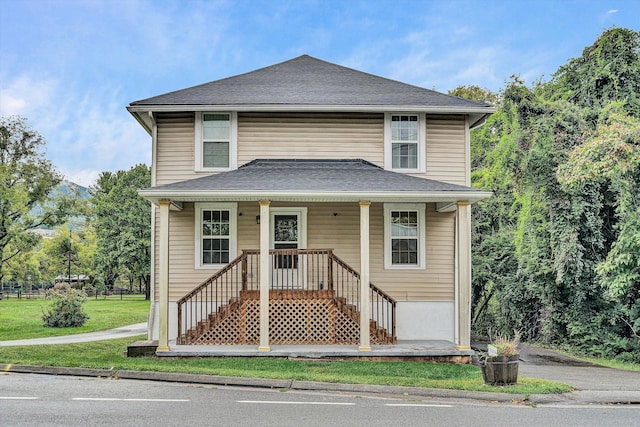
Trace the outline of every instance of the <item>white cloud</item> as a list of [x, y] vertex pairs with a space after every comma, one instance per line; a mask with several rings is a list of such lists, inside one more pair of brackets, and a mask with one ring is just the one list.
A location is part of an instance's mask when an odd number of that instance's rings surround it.
[[89, 187], [95, 184], [98, 177], [102, 171], [96, 170], [84, 169], [86, 170], [78, 170], [71, 172], [61, 171], [67, 180], [85, 187]]
[[22, 75], [2, 88], [2, 115], [11, 115], [18, 114], [27, 118], [30, 126], [47, 140], [46, 156], [68, 179], [82, 185], [90, 185], [101, 171], [127, 169], [138, 163], [151, 163], [151, 150], [150, 137], [146, 133], [124, 108], [127, 102], [120, 91], [111, 86], [92, 87], [85, 92], [78, 90], [70, 84], [63, 88], [53, 80], [39, 81], [30, 76]]
[[[21, 75], [0, 88], [0, 115], [6, 116], [13, 115], [19, 115], [26, 116], [31, 112], [45, 106], [49, 105], [58, 85], [57, 81], [52, 79], [46, 80], [37, 80], [25, 75]], [[6, 82], [6, 78], [1, 79]]]
[[608, 10], [607, 13], [609, 15], [617, 13], [620, 10], [614, 9], [610, 9], [612, 10]]

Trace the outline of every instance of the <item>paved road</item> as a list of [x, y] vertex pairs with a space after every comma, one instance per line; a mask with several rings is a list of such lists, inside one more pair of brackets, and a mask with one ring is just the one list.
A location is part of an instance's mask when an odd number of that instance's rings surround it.
[[[576, 403], [589, 404], [605, 402], [610, 403], [631, 403], [640, 408], [640, 372], [625, 371], [603, 367], [579, 361], [545, 349], [522, 345], [520, 358], [519, 375], [523, 377], [542, 378], [566, 383], [575, 387], [576, 391], [561, 396], [553, 395], [541, 395], [531, 396], [531, 400], [539, 404], [555, 404], [564, 405]], [[28, 340], [0, 341], [0, 346], [54, 344], [86, 342], [141, 335], [146, 332], [146, 322], [106, 331], [60, 337], [44, 338]], [[132, 372], [128, 378], [145, 378], [169, 381], [184, 381], [207, 384], [237, 384], [268, 387], [267, 380], [235, 379], [241, 382], [229, 382], [229, 379], [211, 380], [209, 376], [205, 378], [193, 378], [187, 375], [184, 379], [173, 378], [171, 374], [141, 373]], [[5, 369], [20, 372], [34, 372], [71, 375], [92, 376], [94, 372], [85, 372], [81, 369], [22, 367], [4, 365]], [[420, 395], [457, 397], [482, 400], [478, 393], [468, 392], [458, 392], [451, 390], [425, 390]], [[109, 376], [112, 372], [96, 370], [95, 376]], [[485, 393], [485, 400], [494, 398], [495, 393]], [[330, 385], [324, 384], [320, 389], [326, 391]], [[342, 386], [334, 384], [335, 390], [340, 390]], [[278, 388], [283, 386], [274, 383], [273, 387]], [[374, 393], [382, 393], [378, 388]], [[307, 388], [315, 389], [310, 384]], [[508, 400], [508, 395], [502, 395]]]
[[51, 337], [32, 339], [0, 341], [0, 346], [25, 346], [51, 344], [65, 344], [87, 342], [98, 341], [137, 336], [147, 333], [147, 324], [146, 322], [103, 331], [71, 335], [55, 337]]
[[146, 426], [170, 425], [221, 426], [236, 425], [245, 426], [431, 426], [454, 425], [475, 427], [512, 425], [527, 426], [638, 426], [640, 421], [640, 410], [629, 406], [568, 406], [562, 407], [540, 406], [536, 408], [530, 406], [454, 399], [441, 399], [429, 397], [377, 396], [336, 392], [328, 393], [271, 390], [128, 380], [86, 378], [0, 373], [0, 392], [1, 424], [11, 426], [82, 426], [123, 425]]

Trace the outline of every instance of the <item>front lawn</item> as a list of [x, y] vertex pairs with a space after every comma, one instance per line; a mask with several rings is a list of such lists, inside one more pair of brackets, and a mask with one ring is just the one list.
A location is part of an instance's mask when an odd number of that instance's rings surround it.
[[120, 296], [94, 299], [90, 297], [83, 306], [90, 318], [82, 327], [74, 328], [48, 328], [43, 326], [42, 318], [43, 308], [48, 306], [50, 302], [44, 299], [19, 299], [15, 298], [0, 300], [0, 341], [58, 336], [104, 330], [147, 321], [150, 303], [144, 300], [144, 296], [136, 295], [134, 296], [125, 296], [121, 301]]
[[186, 373], [244, 377], [317, 381], [343, 383], [371, 384], [514, 393], [521, 394], [559, 393], [571, 391], [569, 385], [532, 378], [520, 378], [517, 386], [495, 387], [484, 385], [480, 369], [471, 365], [461, 365], [413, 362], [352, 361], [309, 361], [262, 357], [258, 358], [187, 358], [183, 359], [127, 358], [123, 356], [128, 344], [134, 342], [136, 337], [115, 340], [76, 344], [11, 347], [0, 347], [0, 363], [45, 366], [56, 366]]

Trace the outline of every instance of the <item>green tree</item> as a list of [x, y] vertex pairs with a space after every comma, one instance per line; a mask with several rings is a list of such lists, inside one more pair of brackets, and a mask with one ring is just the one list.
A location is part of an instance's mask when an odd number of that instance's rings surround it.
[[588, 353], [638, 361], [640, 357], [640, 309], [638, 279], [640, 275], [640, 190], [637, 111], [639, 66], [638, 33], [620, 28], [607, 31], [578, 58], [561, 67], [550, 82], [527, 87], [517, 76], [501, 92], [497, 111], [484, 126], [471, 132], [472, 184], [493, 191], [494, 197], [478, 204], [473, 211], [473, 326], [476, 333], [484, 333], [489, 325], [505, 333], [518, 328], [525, 339], [568, 345]]
[[[61, 182], [62, 176], [44, 156], [43, 151], [46, 142], [39, 134], [28, 127], [24, 118], [12, 117], [0, 118], [0, 281], [3, 276], [3, 266], [18, 255], [35, 247], [40, 239], [30, 231], [42, 226], [54, 226], [63, 222], [73, 207], [73, 202], [68, 198], [59, 198], [53, 201], [49, 196], [55, 186]], [[34, 214], [32, 209], [37, 206], [41, 207], [39, 214]]]
[[[620, 113], [620, 105], [612, 105], [611, 109], [603, 111], [603, 117], [594, 135], [582, 145], [573, 150], [567, 162], [558, 169], [559, 181], [574, 194], [583, 192], [586, 186], [596, 186], [611, 196], [610, 205], [613, 212], [611, 230], [613, 237], [606, 256], [596, 267], [596, 272], [607, 296], [617, 303], [614, 317], [625, 331], [625, 338], [635, 338], [636, 345], [630, 348], [621, 345], [621, 352], [636, 353], [635, 360], [639, 359], [640, 349], [640, 120]], [[624, 358], [634, 359], [630, 354]]]
[[130, 288], [136, 281], [145, 289], [148, 297], [150, 286], [150, 268], [151, 212], [149, 203], [136, 194], [138, 189], [148, 187], [151, 179], [150, 168], [143, 164], [133, 167], [129, 171], [106, 172], [101, 173], [96, 184], [91, 190], [93, 197], [92, 202], [94, 209], [94, 226], [97, 240], [95, 257], [96, 271], [101, 275], [106, 287], [113, 288], [117, 279], [123, 274], [129, 279]]
[[95, 252], [95, 234], [91, 227], [82, 228], [72, 232], [66, 224], [56, 228], [56, 236], [48, 239], [44, 239], [43, 243], [33, 255], [38, 263], [41, 275], [47, 282], [53, 282], [56, 276], [67, 276], [70, 270], [70, 275], [85, 275], [91, 277], [93, 276], [93, 260]]
[[568, 100], [580, 107], [590, 109], [592, 114], [597, 117], [598, 111], [614, 101], [622, 102], [627, 113], [636, 117], [640, 117], [640, 32], [627, 29], [614, 27], [604, 32], [593, 45], [585, 48], [581, 57], [572, 59], [557, 71], [550, 82], [542, 86], [545, 98], [552, 100], [563, 99]]
[[493, 106], [497, 106], [501, 100], [500, 95], [493, 92], [487, 89], [480, 87], [476, 85], [468, 85], [466, 86], [460, 86], [452, 90], [448, 91], [449, 95], [458, 97], [474, 101], [483, 102], [489, 104]]

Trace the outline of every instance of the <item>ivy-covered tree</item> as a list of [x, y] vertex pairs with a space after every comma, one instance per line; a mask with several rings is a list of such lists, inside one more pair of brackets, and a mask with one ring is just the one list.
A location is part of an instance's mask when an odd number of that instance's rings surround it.
[[[0, 118], [0, 281], [3, 276], [3, 266], [23, 252], [31, 250], [39, 242], [39, 237], [30, 231], [42, 226], [54, 226], [63, 223], [73, 206], [73, 199], [62, 197], [51, 200], [50, 193], [62, 181], [62, 176], [44, 156], [45, 140], [36, 132], [29, 128], [24, 118], [13, 116]], [[39, 213], [34, 215], [35, 206], [40, 206]]]
[[145, 289], [148, 297], [150, 286], [150, 253], [151, 231], [151, 212], [149, 203], [136, 194], [138, 189], [148, 187], [151, 179], [149, 166], [140, 164], [127, 171], [107, 172], [101, 173], [95, 185], [91, 190], [93, 197], [91, 201], [94, 208], [94, 225], [97, 241], [95, 259], [96, 273], [100, 275], [107, 289], [112, 289], [117, 279], [124, 274], [128, 278], [132, 287], [135, 280]]
[[[611, 230], [614, 236], [606, 254], [595, 270], [607, 297], [616, 304], [609, 321], [617, 324], [624, 332], [623, 340], [617, 340], [618, 352], [626, 354], [625, 359], [638, 360], [640, 352], [640, 120], [627, 116], [620, 112], [620, 105], [615, 105], [610, 109], [606, 110], [594, 135], [582, 145], [573, 150], [567, 162], [558, 169], [559, 181], [573, 194], [578, 194], [584, 191], [584, 187], [597, 187], [610, 196], [609, 202], [613, 214]], [[616, 108], [618, 112], [609, 113]]]
[[637, 122], [640, 33], [622, 29], [607, 31], [578, 58], [561, 67], [550, 82], [528, 87], [516, 77], [500, 93], [497, 111], [482, 128], [473, 131], [471, 139], [472, 184], [493, 191], [494, 197], [479, 203], [473, 209], [473, 327], [477, 333], [484, 333], [489, 326], [507, 332], [517, 328], [525, 339], [570, 346], [589, 353], [640, 361], [640, 287], [638, 280], [640, 273], [640, 161], [638, 155], [639, 134]]
[[572, 59], [555, 73], [551, 81], [540, 88], [544, 91], [544, 97], [551, 100], [564, 99], [569, 101], [582, 108], [588, 108], [597, 118], [597, 112], [613, 101], [622, 102], [624, 110], [632, 116], [640, 117], [640, 43], [640, 32], [627, 29], [614, 27], [604, 32], [592, 46], [586, 47], [580, 57]]

